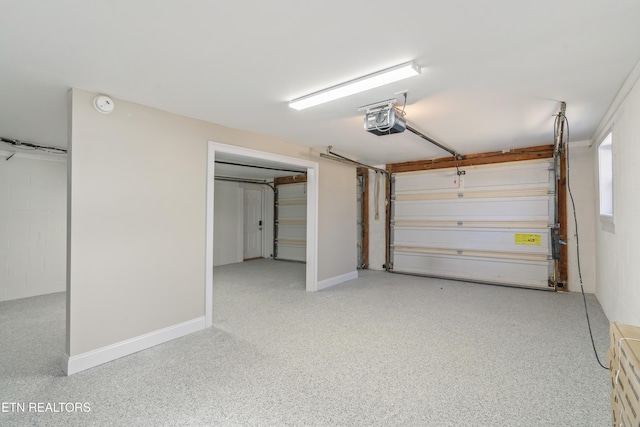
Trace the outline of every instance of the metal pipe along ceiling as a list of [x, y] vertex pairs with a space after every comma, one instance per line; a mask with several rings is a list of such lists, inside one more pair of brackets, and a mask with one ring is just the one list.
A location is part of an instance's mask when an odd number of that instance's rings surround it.
[[462, 160], [462, 156], [456, 151], [441, 144], [429, 137], [407, 124], [406, 129], [425, 140], [438, 147], [448, 152], [458, 160]]
[[262, 181], [256, 180], [249, 180], [237, 178], [219, 176], [214, 178], [215, 180], [222, 181], [231, 182], [244, 183], [260, 185], [265, 185], [272, 189], [275, 193], [275, 189], [274, 186], [270, 183]]
[[223, 161], [217, 161], [216, 159], [215, 164], [221, 164], [235, 166], [250, 168], [262, 169], [269, 170], [286, 172], [290, 172], [298, 174], [306, 174], [307, 171], [294, 170], [279, 168], [263, 166], [254, 165], [250, 165], [238, 163]]
[[320, 157], [350, 165], [360, 167], [366, 168], [383, 174], [388, 175], [388, 171], [368, 165], [361, 163], [338, 154], [331, 151], [332, 146], [327, 146], [327, 154], [323, 153], [320, 154]]

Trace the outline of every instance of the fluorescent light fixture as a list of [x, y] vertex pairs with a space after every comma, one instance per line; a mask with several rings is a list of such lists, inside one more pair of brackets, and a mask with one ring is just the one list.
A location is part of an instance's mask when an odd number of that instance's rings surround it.
[[378, 87], [410, 77], [421, 74], [421, 69], [415, 62], [411, 61], [393, 67], [370, 74], [305, 96], [293, 100], [289, 102], [289, 107], [299, 110], [307, 108]]

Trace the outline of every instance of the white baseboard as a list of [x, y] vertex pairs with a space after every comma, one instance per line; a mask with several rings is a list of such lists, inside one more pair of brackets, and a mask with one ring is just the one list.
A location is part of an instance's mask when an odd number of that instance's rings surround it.
[[358, 278], [358, 271], [356, 270], [345, 274], [320, 281], [317, 284], [316, 290], [319, 291], [341, 283]]
[[117, 359], [197, 331], [201, 330], [205, 328], [205, 317], [203, 316], [198, 318], [175, 325], [133, 338], [88, 352], [79, 355], [73, 356], [64, 355], [63, 370], [67, 376]]

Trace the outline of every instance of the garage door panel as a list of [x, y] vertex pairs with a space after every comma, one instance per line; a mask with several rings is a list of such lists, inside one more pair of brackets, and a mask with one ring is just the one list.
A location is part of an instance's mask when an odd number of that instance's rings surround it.
[[391, 228], [391, 271], [474, 281], [547, 288], [553, 265], [551, 258], [550, 229], [553, 223], [554, 207], [554, 178], [551, 159], [459, 168], [465, 172], [458, 176], [456, 168], [395, 174], [392, 183]]
[[456, 181], [457, 177], [451, 170], [438, 170], [434, 171], [429, 171], [428, 183], [425, 183], [424, 172], [411, 172], [396, 176], [397, 187], [402, 188], [395, 193], [398, 195], [408, 193], [430, 193], [449, 192], [453, 190], [457, 191], [459, 187]]
[[514, 285], [530, 287], [548, 287], [549, 266], [547, 262], [541, 261], [501, 260], [460, 256], [432, 255], [422, 255], [402, 253], [394, 253], [394, 271], [448, 278], [509, 285]]
[[278, 186], [278, 192], [279, 200], [281, 201], [293, 199], [299, 199], [306, 200], [306, 183], [299, 183], [295, 184], [286, 184]]
[[[444, 227], [440, 228], [430, 227], [395, 227], [394, 232], [394, 244], [398, 246], [424, 246], [426, 242], [430, 247], [463, 250], [481, 250], [496, 251], [508, 253], [514, 252], [519, 253], [537, 253], [546, 255], [549, 251], [549, 234], [547, 229], [461, 229]], [[532, 238], [532, 242], [522, 242], [522, 235], [537, 236], [538, 238]]]
[[411, 172], [396, 175], [396, 195], [429, 193], [454, 192], [461, 190], [472, 192], [481, 189], [485, 191], [508, 191], [514, 189], [544, 189], [551, 192], [554, 188], [551, 178], [553, 172], [549, 170], [550, 164], [546, 161], [536, 161], [526, 165], [486, 165], [460, 168], [465, 174], [458, 177], [456, 169], [442, 169], [429, 171]]
[[280, 226], [279, 228], [278, 239], [293, 239], [302, 241], [306, 241], [306, 225], [301, 226], [297, 225], [298, 226], [286, 226], [288, 227]]
[[304, 205], [278, 205], [278, 219], [281, 220], [289, 219], [298, 220], [306, 220], [306, 204]]
[[299, 244], [291, 243], [280, 243], [278, 246], [278, 259], [294, 261], [300, 261], [304, 262], [306, 259], [306, 244], [307, 243], [303, 242]]
[[294, 183], [292, 184], [282, 184], [277, 186], [276, 196], [275, 235], [275, 258], [285, 260], [306, 261], [306, 238], [307, 226], [306, 222], [307, 214], [306, 183]]
[[494, 165], [488, 165], [469, 168], [465, 168], [465, 175], [462, 176], [463, 183], [465, 190], [472, 191], [479, 189], [506, 190], [514, 188], [522, 189], [539, 188], [553, 189], [554, 187], [550, 185], [550, 179], [549, 162], [544, 161], [539, 163], [534, 163], [526, 165], [517, 165], [513, 164], [500, 166]]
[[482, 221], [549, 221], [549, 196], [544, 196], [505, 199], [494, 198], [488, 199], [461, 199], [410, 201], [396, 201], [394, 205], [394, 220], [416, 220], [421, 219], [467, 221], [473, 220]]

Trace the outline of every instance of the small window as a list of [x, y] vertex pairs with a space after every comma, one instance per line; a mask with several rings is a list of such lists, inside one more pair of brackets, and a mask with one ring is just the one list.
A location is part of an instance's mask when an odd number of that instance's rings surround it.
[[612, 134], [610, 131], [600, 144], [598, 148], [599, 174], [599, 191], [600, 215], [602, 219], [612, 221], [613, 217], [613, 169]]

